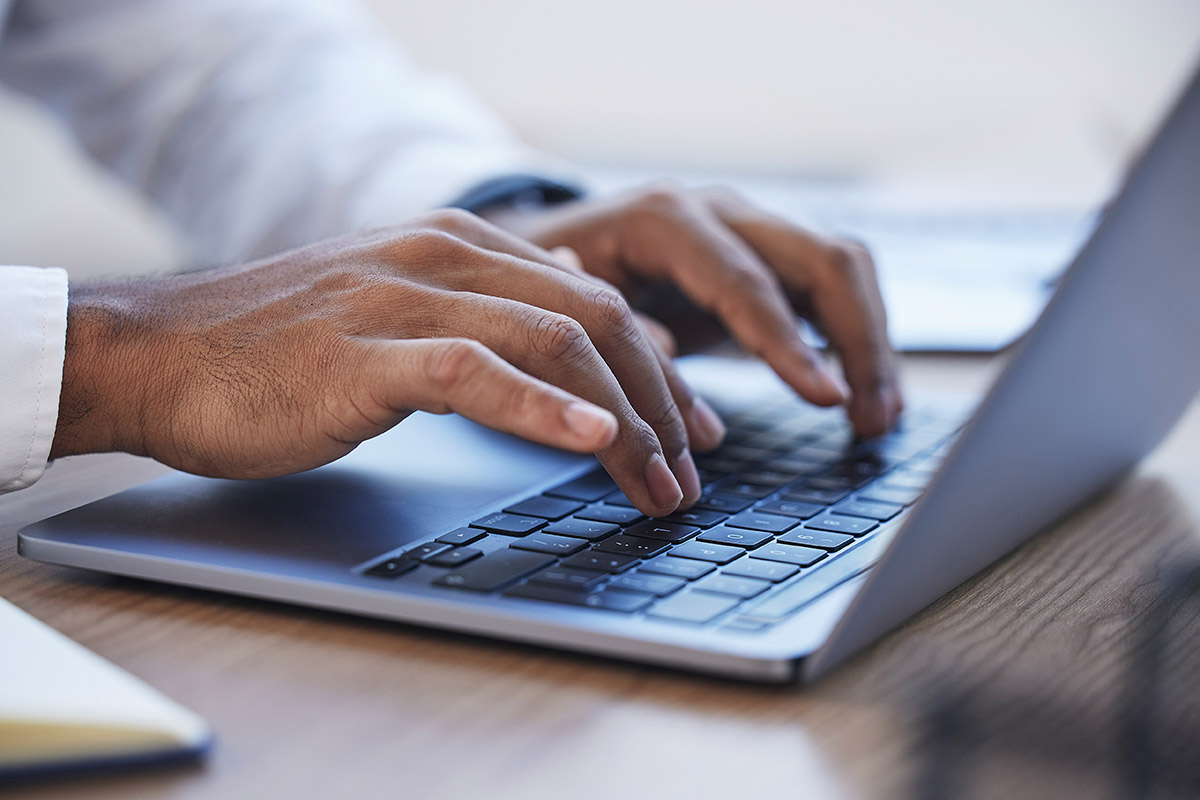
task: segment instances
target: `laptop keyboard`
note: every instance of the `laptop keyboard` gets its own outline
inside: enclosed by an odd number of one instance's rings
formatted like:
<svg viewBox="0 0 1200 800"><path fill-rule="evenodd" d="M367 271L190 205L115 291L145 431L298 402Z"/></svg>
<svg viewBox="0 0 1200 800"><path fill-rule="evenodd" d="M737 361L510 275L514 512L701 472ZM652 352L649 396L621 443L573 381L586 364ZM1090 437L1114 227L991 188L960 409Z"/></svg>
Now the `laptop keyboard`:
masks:
<svg viewBox="0 0 1200 800"><path fill-rule="evenodd" d="M744 632L763 631L784 620L832 588L866 570L879 556L893 531L929 481L964 420L930 408L908 412L893 432L873 440L856 441L840 410L818 409L786 400L773 407L739 412L727 417L728 435L719 450L695 456L705 493L693 508L660 518L646 519L600 469L513 504L432 540L374 560L355 570L373 578L390 580L422 568L434 586L461 592L489 593L647 618L689 626L713 624Z"/></svg>

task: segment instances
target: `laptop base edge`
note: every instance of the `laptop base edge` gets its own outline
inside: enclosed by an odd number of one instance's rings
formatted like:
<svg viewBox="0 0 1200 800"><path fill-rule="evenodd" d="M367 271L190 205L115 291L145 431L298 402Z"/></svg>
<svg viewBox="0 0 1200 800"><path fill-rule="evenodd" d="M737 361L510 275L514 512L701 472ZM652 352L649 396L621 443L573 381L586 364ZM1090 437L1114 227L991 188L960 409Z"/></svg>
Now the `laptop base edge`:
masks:
<svg viewBox="0 0 1200 800"><path fill-rule="evenodd" d="M110 549L53 541L22 533L18 537L18 554L40 562L205 590L412 625L434 631L442 630L500 641L516 642L541 648L644 664L656 667L758 684L794 684L800 680L803 656L777 656L749 655L587 630L567 624L557 625L540 618L516 618L511 608L493 609L481 603L447 603L419 596L367 590L355 587L208 565L141 554L121 553Z"/></svg>

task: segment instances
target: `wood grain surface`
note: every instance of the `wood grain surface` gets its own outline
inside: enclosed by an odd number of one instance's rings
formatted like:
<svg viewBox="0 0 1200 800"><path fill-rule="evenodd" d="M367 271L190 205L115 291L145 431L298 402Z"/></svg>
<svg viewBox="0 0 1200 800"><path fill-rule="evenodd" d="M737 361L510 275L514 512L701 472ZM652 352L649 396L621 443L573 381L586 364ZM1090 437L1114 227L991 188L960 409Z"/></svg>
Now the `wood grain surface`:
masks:
<svg viewBox="0 0 1200 800"><path fill-rule="evenodd" d="M1156 638L1174 574L1200 559L1200 408L1195 407L1168 441L1136 474L1081 511L962 586L823 681L811 687L766 688L40 564L16 556L14 523L30 514L29 502L0 504L0 594L211 720L219 741L209 760L196 767L25 785L5 794L14 797L160 798L391 797L418 798L1028 798L1187 797L1200 793L1200 599L1179 591L1173 615ZM908 359L913 381L939 388L982 385L995 366L975 359Z"/></svg>

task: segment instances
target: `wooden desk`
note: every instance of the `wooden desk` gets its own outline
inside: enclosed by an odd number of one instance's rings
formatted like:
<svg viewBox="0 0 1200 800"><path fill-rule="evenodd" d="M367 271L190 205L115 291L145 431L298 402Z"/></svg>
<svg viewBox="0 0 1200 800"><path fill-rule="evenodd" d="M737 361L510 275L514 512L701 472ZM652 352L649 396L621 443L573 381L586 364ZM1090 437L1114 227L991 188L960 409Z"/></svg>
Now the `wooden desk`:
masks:
<svg viewBox="0 0 1200 800"><path fill-rule="evenodd" d="M104 777L24 788L13 796L114 798L373 797L593 798L1110 797L1120 787L1125 763L1120 746L1130 655L1162 590L1159 575L1169 565L1200 557L1200 407L1195 407L1169 441L1134 475L1101 500L964 585L818 685L804 689L749 686L326 613L36 564L15 556L13 525L30 519L32 494L0 501L0 594L209 718L219 743L207 764L191 769ZM1179 613L1161 669L1167 708L1153 719L1178 776L1200 785L1200 693L1191 688L1200 672L1200 615L1194 602ZM996 364L972 358L909 358L910 382L952 389L984 385ZM59 464L39 487L50 506L72 494L50 483Z"/></svg>

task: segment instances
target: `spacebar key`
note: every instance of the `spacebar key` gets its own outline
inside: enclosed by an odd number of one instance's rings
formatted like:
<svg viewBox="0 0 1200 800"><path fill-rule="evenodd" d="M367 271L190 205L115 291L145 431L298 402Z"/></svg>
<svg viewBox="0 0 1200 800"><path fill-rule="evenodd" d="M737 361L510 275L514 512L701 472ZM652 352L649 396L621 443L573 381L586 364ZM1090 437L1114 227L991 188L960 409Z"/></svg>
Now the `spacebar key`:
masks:
<svg viewBox="0 0 1200 800"><path fill-rule="evenodd" d="M440 577L434 581L434 585L487 592L495 590L556 561L556 557L531 551L504 549L489 554L455 571Z"/></svg>

